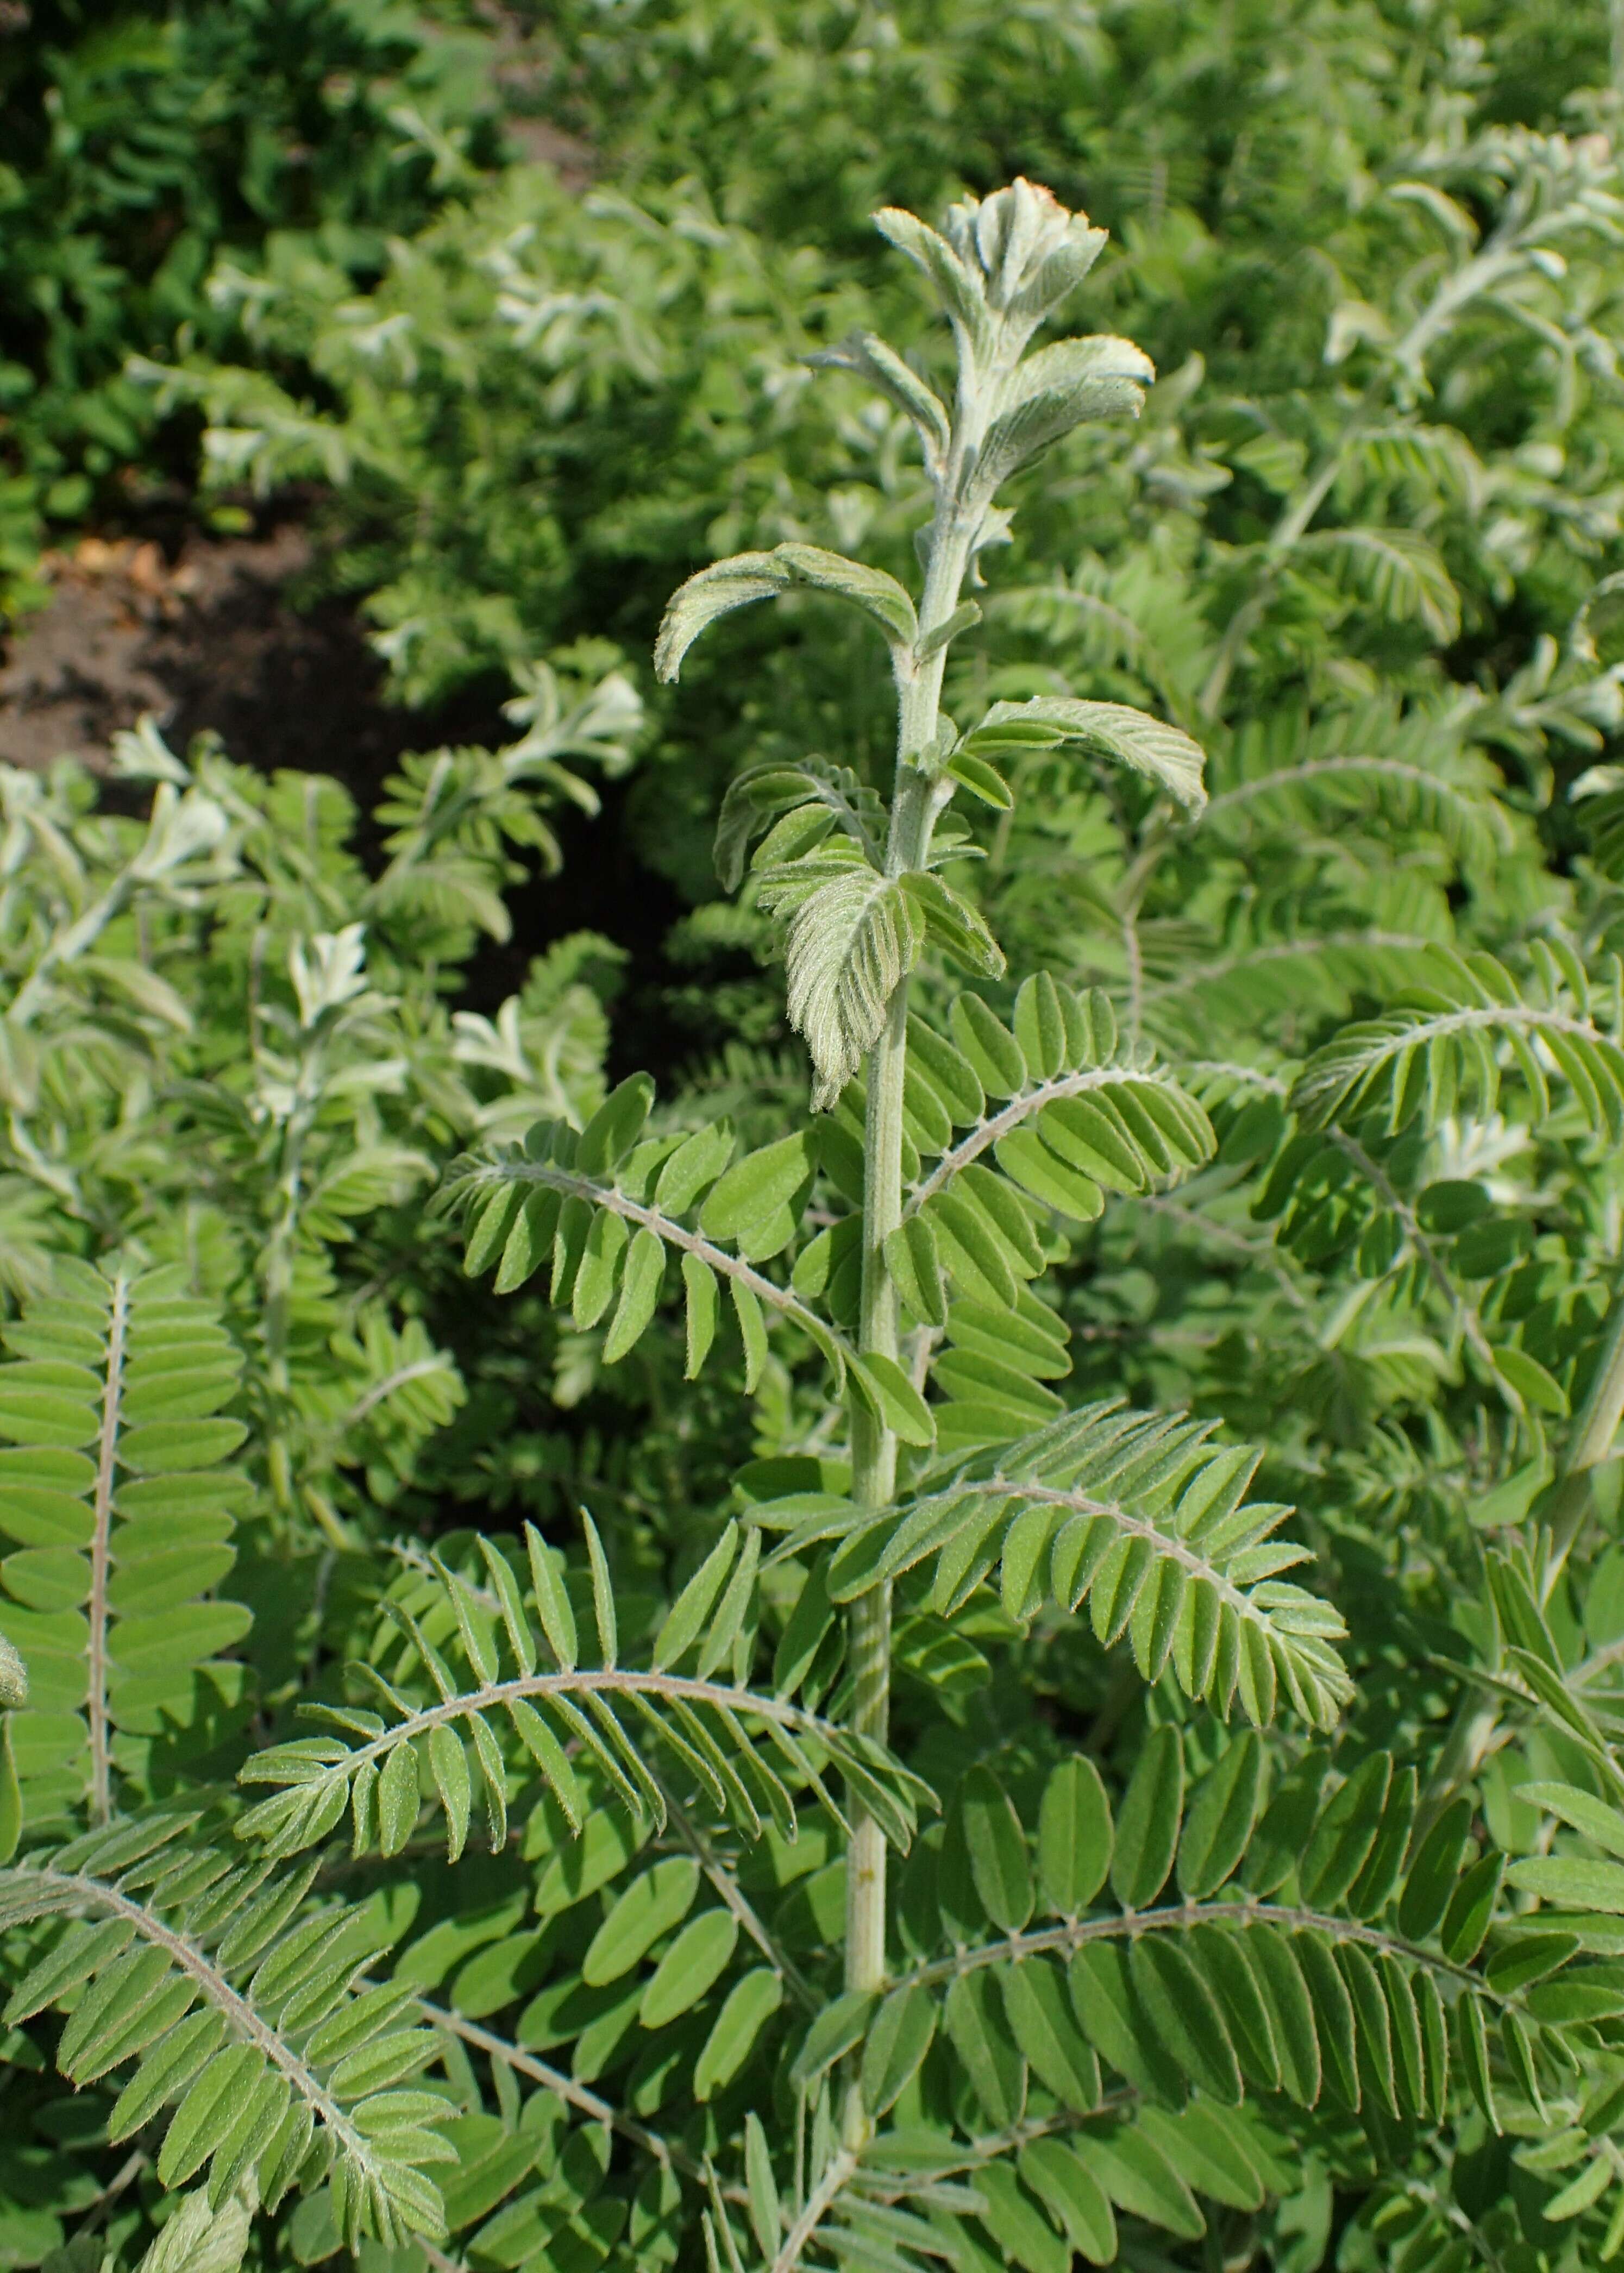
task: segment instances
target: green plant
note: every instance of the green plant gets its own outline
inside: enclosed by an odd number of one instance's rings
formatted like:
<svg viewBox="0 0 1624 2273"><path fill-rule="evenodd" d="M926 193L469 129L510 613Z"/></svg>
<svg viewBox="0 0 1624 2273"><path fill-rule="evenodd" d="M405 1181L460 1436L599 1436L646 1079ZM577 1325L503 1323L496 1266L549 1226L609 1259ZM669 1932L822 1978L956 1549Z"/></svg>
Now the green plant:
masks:
<svg viewBox="0 0 1624 2273"><path fill-rule="evenodd" d="M842 764L776 755L740 776L721 804L717 867L777 941L815 1079L810 1115L751 1103L752 1144L636 1076L607 1088L578 1003L544 1042L520 1006L449 1024L437 980L501 914L513 846L548 849L529 796L583 793L565 756L622 757L636 715L623 681L530 679L508 753L444 753L405 769L378 874L354 863L330 785L253 783L207 747L179 761L150 732L123 746L124 769L161 784L147 825L96 818L78 777L5 784L30 882L13 888L7 1059L19 1320L0 1380L10 1701L4 1919L13 2095L32 2106L48 2056L87 2094L102 2175L55 2149L45 2200L85 2213L71 2265L147 2239L159 2273L213 2215L221 2262L307 2263L386 2244L439 2266L956 2264L1201 2262L1452 2264L1516 2247L1533 2188L1547 2262L1617 2248L1617 1866L1624 1787L1608 1719L1615 1564L1584 1565L1624 1380L1624 1340L1588 1296L1624 1097L1615 983L1551 924L1510 963L1470 947L1310 943L1282 1002L1215 971L1206 1023L1159 982L1154 893L1183 888L1192 926L1217 909L1237 826L1335 876L1396 827L1425 885L1443 857L1539 879L1526 827L1467 756L1406 772L1400 721L1375 752L1326 705L1278 763L1237 734L1210 806L1192 736L1126 701L994 685L953 649L979 622L999 484L1083 420L1139 409L1151 371L1125 340L1033 341L1099 253L1102 234L1023 181L926 226L884 214L953 327L951 401L872 332L823 354L897 403L920 437L932 496L919 603L889 574L796 539L702 569L672 601L657 661L673 678L697 634L748 602L847 605L889 648L898 731L889 795ZM454 1396L414 1414L410 1392L453 1371L429 1336L409 1342L455 1213L469 1277L496 1272L477 1365L533 1364L546 1297L611 1379L642 1369L655 1469L575 1466L590 1503L564 1536L386 1527L457 1461ZM1120 1334L1126 1252L1160 1265L1160 1236L1242 1253L1189 1291L1215 1329L1183 1365L1225 1414L1262 1416L1347 1617L1286 1575L1307 1557L1244 1441L1159 1407L1172 1360ZM1053 833L1099 859L1067 954L1125 939L1130 980L1081 989L1041 968L1010 986L989 917L1037 919L1011 851ZM1513 1213L1426 1165L1440 1146L1469 1169L1514 1110L1538 1131L1541 1204L1566 1233L1529 1284ZM1457 1565L1461 1496L1506 1537L1482 1557L1488 1613L1450 1636L1434 1606ZM1392 954L1425 986L1350 1021ZM468 1144L427 1219L410 1198L436 1159ZM989 846L954 811L960 791L992 818ZM1583 1407L1566 1452L1545 1441L1571 1399ZM369 1411L394 1418L355 1476ZM130 1197L132 1133L154 1189ZM1491 1772L1513 1729L1523 1773Z"/></svg>
<svg viewBox="0 0 1624 2273"><path fill-rule="evenodd" d="M147 789L5 776L1 1268L8 1317L46 1316L61 1257L178 1268L241 1351L235 1555L199 1614L251 1624L188 1689L177 1668L162 1730L120 1739L114 1836L299 1865L243 1847L236 1826L263 1801L267 1847L333 1812L301 1924L409 2089L402 2217L440 2191L443 2240L401 2244L402 2272L703 2261L818 2209L811 2256L1274 2272L1463 2263L1577 2273L1617 2251L1619 184L1602 14L1515 4L1451 16L1337 1L1012 10L656 1L548 11L556 113L585 138L600 186L584 198L538 168L450 185L374 282L302 236L237 247L213 287L233 365L181 358L226 493L244 476L328 479L335 573L373 607L400 687L425 695L495 660L524 674L519 750L413 759L367 836L336 784L258 780L146 732L117 763ZM862 607L816 592L837 546L916 591L913 531L936 504L908 402L954 401L953 370L905 266L857 225L875 203L935 210L1020 168L1113 234L1088 278L1160 371L1138 420L1085 420L1011 493L940 694L960 724L1003 709L991 751L958 741L944 863L899 896L868 880L884 864L897 691ZM912 1359L935 1442L898 1451L901 1508L853 1521L850 1397L862 1395L861 1073L831 1111L805 1114L805 1054L771 958L797 939L807 1039L838 1054L872 1011L880 958L849 977L809 954L818 919L843 916L907 976L902 1385L868 1362L878 1406L918 1431ZM128 2066L63 2093L49 2004L5 2037L0 2221L9 2251L177 2256L208 2211L161 2183L162 2115L105 2143ZM1239 1594L1309 1549L1352 1693L1316 1734L1315 1649L1276 1659L1264 1725L1222 1724L1213 1662L1175 1651L1159 1497L1241 1493L1206 1557ZM549 904L543 806L581 799L543 761L628 747L628 694L592 699L613 658L553 641L612 629L631 653L695 560L754 547L776 606L738 610L650 692L652 757ZM891 1864L883 1993L861 2051L805 2032L844 1988L846 1622L892 1575L891 1762L846 1753L909 1857ZM71 1609L7 1531L0 1623L41 1649L45 1685L14 1718L23 1871L81 1827ZM317 2177L341 2136L318 2112L306 2179L251 2224L245 2184L222 2211L218 2247L277 2268L327 2261L366 2187ZM1168 721L1206 752L1199 812L1055 729L1079 699ZM252 2010L256 1957L229 1962L184 1879L125 1893ZM660 1081L629 1152L609 1165L645 1094L584 1135L617 1073L650 1049ZM930 2037L854 2169L840 2159L851 2068L879 2101ZM906 402L847 366L813 378L801 356L882 333ZM695 901L659 962L635 889L640 859ZM554 945L527 974L473 950L538 920L604 926ZM27 1887L0 1948L7 1984L49 1958ZM68 1861L86 1917L118 1894L117 1848ZM1243 1618L1232 1717L1267 1700L1256 1627ZM454 1205L501 1299L470 1301Z"/></svg>

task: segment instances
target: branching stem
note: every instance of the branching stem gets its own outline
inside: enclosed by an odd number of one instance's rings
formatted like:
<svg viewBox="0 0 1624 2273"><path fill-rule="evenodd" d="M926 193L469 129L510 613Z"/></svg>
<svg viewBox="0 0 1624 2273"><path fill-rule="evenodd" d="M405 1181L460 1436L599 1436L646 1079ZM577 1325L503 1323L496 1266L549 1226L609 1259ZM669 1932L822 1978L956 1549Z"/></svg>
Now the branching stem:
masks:
<svg viewBox="0 0 1624 2273"><path fill-rule="evenodd" d="M664 2140L572 2076L450 2009L420 1999L418 2008L426 2022L485 2053L487 2057L556 2095L581 2113L614 2131L667 2168L678 2170L695 2180L701 2176L700 2165L681 2147Z"/></svg>
<svg viewBox="0 0 1624 2273"><path fill-rule="evenodd" d="M377 1759L393 1751L399 1743L473 1714L535 1697L617 1694L630 1696L647 1695L745 1714L827 1741L839 1733L810 1712L786 1701L692 1677L620 1668L579 1668L515 1677L451 1696L395 1723L372 1743L346 1752L335 1767L349 1775L363 1759Z"/></svg>
<svg viewBox="0 0 1624 2273"><path fill-rule="evenodd" d="M832 2156L819 2181L791 2229L772 2265L771 2273L795 2273L803 2253L816 2234L819 2224L833 2206L858 2168L856 2154L843 2148Z"/></svg>

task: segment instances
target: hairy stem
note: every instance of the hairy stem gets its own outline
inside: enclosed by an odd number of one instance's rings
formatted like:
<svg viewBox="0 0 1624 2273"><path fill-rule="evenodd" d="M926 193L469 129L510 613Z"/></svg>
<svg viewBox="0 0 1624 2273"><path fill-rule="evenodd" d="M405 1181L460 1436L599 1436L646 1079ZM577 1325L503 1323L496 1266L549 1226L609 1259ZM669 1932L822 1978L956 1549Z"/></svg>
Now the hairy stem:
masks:
<svg viewBox="0 0 1624 2273"><path fill-rule="evenodd" d="M1238 1929L1263 1924L1289 1932L1310 1932L1410 1962L1501 2010L1515 2009L1515 1994L1494 1989L1480 1972L1402 1936L1370 1924L1301 1905L1283 1904L1242 1894L1202 1901L1188 1901L1134 1913L1068 1920L1050 1926L1034 1928L956 1951L952 1955L918 1965L896 1977L893 1985L936 1985L995 1965L1015 1963L1038 1956L1068 1954L1094 1941L1137 1939L1150 1932L1186 1932L1204 1924Z"/></svg>
<svg viewBox="0 0 1624 2273"><path fill-rule="evenodd" d="M1174 1087L1171 1076L1159 1070L1126 1069L1118 1062L1064 1073L1025 1089L998 1110L991 1112L941 1156L934 1168L911 1190L903 1216L912 1218L936 1194L947 1187L962 1169L994 1146L1004 1136L1034 1118L1048 1104L1131 1080L1142 1087Z"/></svg>
<svg viewBox="0 0 1624 2273"><path fill-rule="evenodd" d="M898 1354L897 1300L883 1254L884 1241L901 1217L902 1077L906 1061L906 981L891 1005L886 1030L870 1058L867 1108L863 1273L860 1338L861 1351L894 1359ZM853 1804L847 1858L846 1978L849 1989L871 1992L883 1979L886 1851L883 1831L869 1815ZM858 1596L847 1613L847 1651L853 1687L849 1722L855 1732L884 1741L889 1729L891 1593L887 1585ZM878 1511L894 1497L897 1459L896 1435L853 1396L852 1406L853 1497L858 1504Z"/></svg>
<svg viewBox="0 0 1624 2273"><path fill-rule="evenodd" d="M894 1361L898 1355L897 1297L883 1252L885 1240L902 1220L903 1095L906 1051L907 983L903 979L891 1003L884 1030L868 1057L860 1349ZM926 858L936 810L933 782L917 761L929 750L937 729L945 649L940 648L923 663L898 668L897 773L885 863L892 876L918 868ZM849 1990L869 1992L880 1987L885 1974L886 1848L882 1827L853 1800L847 1858L845 1980ZM891 1608L890 1585L881 1585L853 1600L847 1615L847 1656L853 1685L850 1725L857 1734L885 1741L889 1722ZM919 621L921 638L947 619L958 604L973 535L950 482L944 484L933 528ZM860 1506L881 1510L894 1498L897 1459L896 1435L853 1394L850 1407L853 1498ZM848 2143L860 2143L868 2126L853 2082L848 2092L845 2121Z"/></svg>
<svg viewBox="0 0 1624 2273"><path fill-rule="evenodd" d="M840 1733L833 1724L788 1701L690 1676L616 1667L582 1668L524 1675L453 1694L394 1723L384 1734L345 1753L331 1771L349 1776L362 1760L380 1760L402 1741L519 1699L605 1696L649 1697L705 1707L774 1724L793 1734L805 1734L830 1744ZM239 1782L272 1782L276 1777L242 1772Z"/></svg>
<svg viewBox="0 0 1624 2273"><path fill-rule="evenodd" d="M513 1182L538 1183L568 1196L576 1196L641 1227L651 1228L669 1247L699 1257L714 1272L748 1287L759 1301L796 1323L829 1357L838 1374L851 1349L847 1340L791 1290L779 1285L726 1249L686 1227L653 1204L638 1202L612 1185L542 1161L508 1161L489 1174L489 1182Z"/></svg>

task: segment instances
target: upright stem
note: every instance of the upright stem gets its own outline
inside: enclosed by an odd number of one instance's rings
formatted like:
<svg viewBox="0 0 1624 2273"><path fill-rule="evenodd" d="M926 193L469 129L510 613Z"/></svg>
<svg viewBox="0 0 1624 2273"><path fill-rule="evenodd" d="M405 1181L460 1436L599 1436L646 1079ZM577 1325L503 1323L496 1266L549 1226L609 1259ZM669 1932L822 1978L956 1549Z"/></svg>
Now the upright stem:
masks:
<svg viewBox="0 0 1624 2273"><path fill-rule="evenodd" d="M865 1138L864 1244L860 1343L862 1353L896 1358L898 1349L897 1301L883 1253L883 1242L900 1218L903 1077L906 1061L906 980L892 1001L884 1031L870 1056ZM882 1986L885 1971L886 1847L883 1830L867 1812L853 1804L847 1857L846 1972L847 1988L869 1992ZM855 1598L847 1613L847 1652L853 1683L850 1718L853 1730L883 1742L888 1733L891 1669L891 1588L886 1583ZM850 1407L853 1500L861 1505L880 1510L895 1497L897 1437L853 1395Z"/></svg>
<svg viewBox="0 0 1624 2273"><path fill-rule="evenodd" d="M905 978L891 1002L884 1029L868 1057L866 1116L862 1278L859 1347L863 1353L896 1360L898 1353L897 1296L883 1253L885 1240L901 1220L903 1100L906 1051L907 983ZM927 852L937 808L932 782L913 761L929 747L936 731L944 653L939 650L921 665L899 667L898 768L886 858L887 873L894 876L920 866ZM879 1825L854 1804L847 1858L846 1978L847 1989L872 1993L885 1979L886 1847ZM849 1723L856 1732L883 1741L888 1730L891 1677L891 1590L881 1585L853 1600L847 1615L848 1662L853 1684ZM946 484L934 528L920 619L921 635L952 614L967 564L970 531ZM895 1497L897 1437L853 1394L849 1409L853 1499L863 1507L883 1508ZM868 2126L854 2088L848 2096L846 2117L848 2142L860 2142Z"/></svg>
<svg viewBox="0 0 1624 2273"><path fill-rule="evenodd" d="M266 1242L263 1264L264 1303L263 1324L267 1382L273 1403L268 1449L272 1486L276 1503L285 1512L293 1504L292 1482L285 1433L286 1407L290 1393L289 1347L303 1132L294 1121L283 1130L282 1169L277 1179L277 1212Z"/></svg>

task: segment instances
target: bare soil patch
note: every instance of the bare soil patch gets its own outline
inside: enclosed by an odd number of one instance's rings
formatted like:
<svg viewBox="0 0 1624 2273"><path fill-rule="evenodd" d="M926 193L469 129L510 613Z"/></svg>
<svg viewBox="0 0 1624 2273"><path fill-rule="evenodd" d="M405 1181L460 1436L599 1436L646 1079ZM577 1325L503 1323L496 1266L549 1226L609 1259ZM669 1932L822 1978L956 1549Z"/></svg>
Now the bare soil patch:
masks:
<svg viewBox="0 0 1624 2273"><path fill-rule="evenodd" d="M298 606L292 596L312 560L312 540L297 517L274 519L256 535L215 541L191 535L171 558L152 539L88 537L49 563L53 595L48 606L17 626L0 679L0 761L39 769L64 754L101 770L112 734L149 712L177 750L199 731L217 731L231 757L262 769L324 770L342 779L365 806L403 751L455 740L500 739L504 730L494 692L478 687L441 713L408 712L386 700L384 671L350 604L336 598Z"/></svg>

